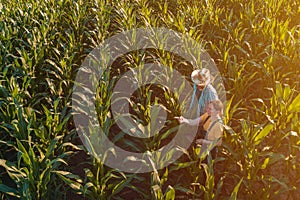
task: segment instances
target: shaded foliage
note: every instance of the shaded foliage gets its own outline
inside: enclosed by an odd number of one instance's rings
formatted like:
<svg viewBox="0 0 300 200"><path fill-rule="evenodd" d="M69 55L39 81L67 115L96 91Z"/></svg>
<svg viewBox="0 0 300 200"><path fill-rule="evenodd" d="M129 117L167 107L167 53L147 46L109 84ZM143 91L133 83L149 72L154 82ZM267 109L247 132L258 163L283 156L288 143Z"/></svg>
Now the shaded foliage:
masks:
<svg viewBox="0 0 300 200"><path fill-rule="evenodd" d="M167 0L150 1L144 0L116 1L112 0L80 1L65 0L19 1L4 1L0 3L0 167L0 191L1 199L83 199L176 199L197 198L210 199L297 199L299 195L300 179L299 151L300 137L299 113L300 109L299 67L300 61L300 18L299 1L294 0L240 1L233 0L181 1ZM224 120L227 125L219 158L210 162L206 165L197 159L198 148L194 148L192 156L182 149L189 160L183 157L161 170L154 169L152 173L138 174L124 173L104 165L105 160L96 159L85 148L76 133L71 111L71 98L76 72L86 56L96 47L115 34L138 27L164 27L189 36L203 45L205 49L214 60L223 78L227 98ZM157 49L148 49L140 51L131 52L117 59L99 83L96 96L96 104L99 121L111 140L119 146L132 151L141 151L159 148L170 141L179 126L173 117L180 114L182 107L174 95L166 87L149 85L139 89L130 100L133 105L129 111L145 125L149 123L149 105L154 102L163 105L168 111L167 124L157 137L140 140L126 135L109 116L110 112L110 99L114 83L122 73L155 60L178 71L190 82L189 75L194 66L179 55Z"/></svg>

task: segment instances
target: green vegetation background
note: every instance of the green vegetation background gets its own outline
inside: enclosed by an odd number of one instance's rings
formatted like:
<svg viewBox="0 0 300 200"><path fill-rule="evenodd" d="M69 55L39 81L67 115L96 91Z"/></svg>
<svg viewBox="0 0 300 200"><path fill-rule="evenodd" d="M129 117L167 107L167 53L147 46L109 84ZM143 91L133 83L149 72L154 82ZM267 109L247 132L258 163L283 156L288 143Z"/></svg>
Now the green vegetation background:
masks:
<svg viewBox="0 0 300 200"><path fill-rule="evenodd" d="M300 109L299 79L300 65L300 2L295 0L207 0L203 1L179 0L158 0L154 1L138 0L77 0L43 0L39 1L25 0L1 0L0 5L0 164L0 199L180 199L297 199L300 195L300 135L299 113ZM179 162L164 169L145 174L128 174L106 167L101 160L91 157L82 144L75 131L71 113L71 99L73 82L78 68L87 54L107 38L123 31L139 27L164 27L188 35L205 46L207 51L215 61L225 84L227 102L225 123L230 127L225 133L222 149L218 160L214 162L215 168L210 168L197 162ZM99 120L107 130L113 130L113 123L106 117L109 110L109 95L112 87L99 87L98 102ZM178 65L167 52L156 52L155 56L162 56L165 65L173 65L188 75L192 68L182 63ZM123 133L114 132L120 143L136 148L148 146L142 141L129 144ZM142 53L138 52L126 60L134 63L141 58ZM128 67L128 62L121 62L119 68ZM142 108L137 108L140 113L147 112ZM173 98L166 93L165 99Z"/></svg>

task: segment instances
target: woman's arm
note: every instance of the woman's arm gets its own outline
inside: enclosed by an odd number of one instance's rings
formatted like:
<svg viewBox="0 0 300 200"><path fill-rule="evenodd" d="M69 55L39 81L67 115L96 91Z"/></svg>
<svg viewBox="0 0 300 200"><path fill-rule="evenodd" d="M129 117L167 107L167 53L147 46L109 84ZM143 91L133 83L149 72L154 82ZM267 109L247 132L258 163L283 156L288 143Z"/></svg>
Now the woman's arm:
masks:
<svg viewBox="0 0 300 200"><path fill-rule="evenodd" d="M209 140L205 139L198 139L197 141L196 139L196 144L208 144L208 145L214 142L214 141ZM217 143L216 144L217 146L221 146L222 142L222 138L219 138Z"/></svg>
<svg viewBox="0 0 300 200"><path fill-rule="evenodd" d="M194 126L199 124L200 122L201 117L200 119L200 117L193 119L189 119L185 118L182 116L178 117L174 117L180 122L178 123L184 123Z"/></svg>

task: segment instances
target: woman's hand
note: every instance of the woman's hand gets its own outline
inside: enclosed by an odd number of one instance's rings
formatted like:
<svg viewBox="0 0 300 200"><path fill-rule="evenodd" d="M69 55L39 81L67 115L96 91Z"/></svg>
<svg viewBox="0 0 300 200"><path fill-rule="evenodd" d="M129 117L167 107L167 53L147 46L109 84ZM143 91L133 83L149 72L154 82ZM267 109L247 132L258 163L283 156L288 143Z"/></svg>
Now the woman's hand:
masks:
<svg viewBox="0 0 300 200"><path fill-rule="evenodd" d="M178 117L173 117L178 120L179 123L184 123L188 124L188 122L189 124L188 119L187 119L182 116Z"/></svg>
<svg viewBox="0 0 300 200"><path fill-rule="evenodd" d="M197 144L200 144L201 145L205 143L205 140L203 139L198 139L194 142Z"/></svg>
<svg viewBox="0 0 300 200"><path fill-rule="evenodd" d="M197 144L201 144L199 145L206 144L210 144L211 142L211 141L204 139L198 139L194 142Z"/></svg>

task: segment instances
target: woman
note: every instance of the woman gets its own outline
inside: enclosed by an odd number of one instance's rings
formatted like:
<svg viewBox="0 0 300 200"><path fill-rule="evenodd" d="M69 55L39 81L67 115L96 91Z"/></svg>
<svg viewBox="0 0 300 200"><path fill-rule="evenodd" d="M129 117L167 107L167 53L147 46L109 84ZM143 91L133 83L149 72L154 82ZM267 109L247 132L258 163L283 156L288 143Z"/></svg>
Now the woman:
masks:
<svg viewBox="0 0 300 200"><path fill-rule="evenodd" d="M208 105L207 109L207 113L195 119L188 119L182 116L178 117L175 118L178 119L179 123L185 123L189 125L198 125L203 122L203 120L207 119L206 115L207 116L211 119L207 122L203 125L206 132L204 139L202 139L196 138L195 143L201 145L201 153L207 150L208 148L211 149L211 153L213 160L216 156L217 152L217 148L214 147L217 146L215 145L220 146L222 142L223 128L222 116L223 112L223 105L221 101L219 100L212 100ZM205 125L207 123L209 125ZM212 145L211 147L209 146Z"/></svg>
<svg viewBox="0 0 300 200"><path fill-rule="evenodd" d="M189 109L189 113L193 116L193 112L192 112L194 108L197 108L196 116L200 116L204 114L206 111L207 106L210 101L219 99L217 93L215 89L211 84L212 80L212 77L209 70L207 68L203 68L200 70L194 70L191 75L191 78L194 83L194 89ZM197 101L198 98L198 103Z"/></svg>

